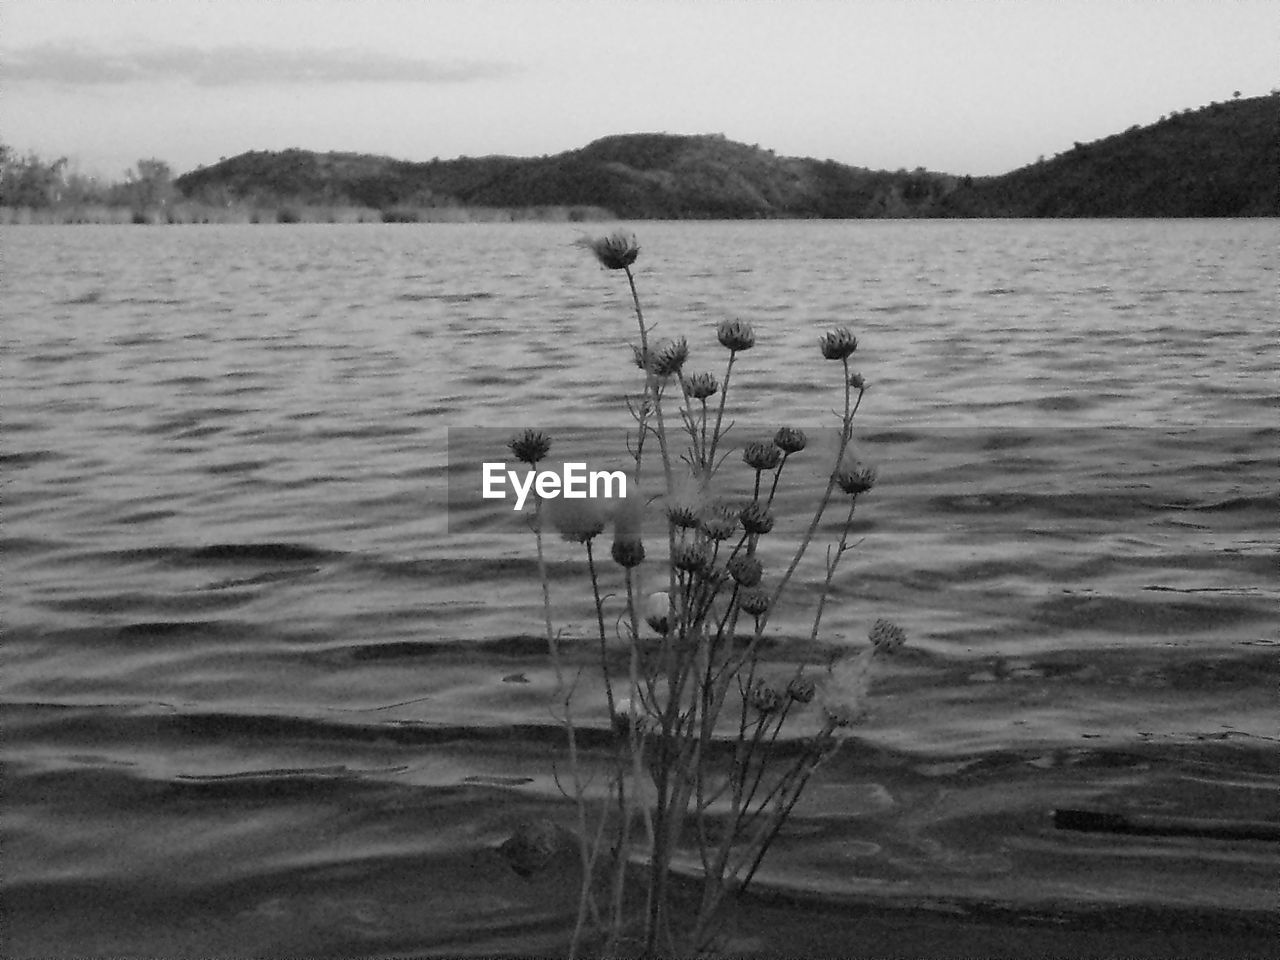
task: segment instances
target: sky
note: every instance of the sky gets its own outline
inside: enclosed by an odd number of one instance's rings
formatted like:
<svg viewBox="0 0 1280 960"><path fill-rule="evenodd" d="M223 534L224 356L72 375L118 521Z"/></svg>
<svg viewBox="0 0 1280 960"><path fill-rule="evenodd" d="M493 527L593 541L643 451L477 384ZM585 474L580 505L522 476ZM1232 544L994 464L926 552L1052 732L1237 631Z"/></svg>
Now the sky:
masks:
<svg viewBox="0 0 1280 960"><path fill-rule="evenodd" d="M641 132L714 133L790 156L807 156L877 169L924 168L956 174L994 175L1175 111L1280 87L1280 3L1275 0L0 0L0 141L50 159L65 155L79 172L118 180L139 158L163 158L177 174L249 150L356 151L413 160L497 154L532 156L572 150L606 135Z"/></svg>

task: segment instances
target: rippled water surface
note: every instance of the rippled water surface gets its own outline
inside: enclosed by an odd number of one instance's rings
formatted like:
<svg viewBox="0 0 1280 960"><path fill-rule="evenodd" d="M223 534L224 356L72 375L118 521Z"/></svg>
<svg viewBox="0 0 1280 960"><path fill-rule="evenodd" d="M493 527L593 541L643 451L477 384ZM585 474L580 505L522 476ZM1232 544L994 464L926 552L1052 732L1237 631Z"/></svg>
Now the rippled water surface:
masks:
<svg viewBox="0 0 1280 960"><path fill-rule="evenodd" d="M554 949L574 906L555 891L515 876L493 849L520 819L566 814L552 775L563 737L553 718L532 541L489 513L448 508L448 474L503 455L502 440L516 425L603 430L625 457L626 396L638 390L626 280L591 263L570 225L12 227L4 233L3 530L4 886L13 956L371 956ZM815 645L798 613L811 585L775 620L769 658L782 669L859 643L876 616L900 621L912 642L879 678L871 719L816 781L760 876L767 889L846 903L992 905L1014 910L1150 907L1256 927L1275 906L1280 843L1102 835L1054 830L1046 811L1075 807L1233 820L1280 821L1280 460L1280 370L1275 221L655 223L640 226L639 293L659 336L687 335L695 369L723 369L714 324L729 316L752 321L759 343L735 368L730 410L742 440L794 423L818 438L830 428L838 381L815 347L820 332L848 324L862 341L854 360L872 386L858 417L859 455L880 467ZM571 652L589 665L591 618L580 551L552 546L553 593ZM787 494L776 540L793 544L821 479L816 459ZM588 745L607 746L604 710L583 690Z"/></svg>

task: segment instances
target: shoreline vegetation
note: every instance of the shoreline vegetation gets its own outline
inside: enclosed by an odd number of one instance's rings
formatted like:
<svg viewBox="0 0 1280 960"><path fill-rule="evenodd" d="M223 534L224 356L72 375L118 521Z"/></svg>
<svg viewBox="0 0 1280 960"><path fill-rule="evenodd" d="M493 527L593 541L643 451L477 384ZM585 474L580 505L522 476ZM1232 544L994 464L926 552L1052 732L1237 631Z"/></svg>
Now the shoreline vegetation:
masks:
<svg viewBox="0 0 1280 960"><path fill-rule="evenodd" d="M176 176L163 159L143 159L118 182L104 183L70 169L66 157L50 161L0 144L0 225L35 224L557 222L663 219L1139 218L1280 217L1280 194L1273 179L1280 166L1280 92L1263 97L1240 98L1167 114L1156 122L1074 147L999 176L960 176L923 169L879 171L823 160L779 156L767 148L731 141L721 134L687 135L648 133L607 136L579 149L540 157L487 156L413 162L372 155L301 150L252 151Z"/></svg>
<svg viewBox="0 0 1280 960"><path fill-rule="evenodd" d="M147 224L296 224L572 222L607 221L613 219L612 212L599 208L555 205L520 207L401 207L388 209L342 204L289 204L277 205L237 203L220 206L196 202L178 201L151 208L101 204L86 204L39 207L18 207L0 206L0 225Z"/></svg>

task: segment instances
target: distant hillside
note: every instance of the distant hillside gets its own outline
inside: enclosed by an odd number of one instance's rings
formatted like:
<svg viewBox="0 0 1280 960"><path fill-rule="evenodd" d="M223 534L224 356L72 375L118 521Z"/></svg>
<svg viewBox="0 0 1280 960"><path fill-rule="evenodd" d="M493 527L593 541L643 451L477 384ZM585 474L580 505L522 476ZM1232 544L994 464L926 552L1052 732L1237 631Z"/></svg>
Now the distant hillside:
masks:
<svg viewBox="0 0 1280 960"><path fill-rule="evenodd" d="M1280 216L1280 95L1230 101L1167 116L1154 124L1129 130L1091 143L1078 143L1068 152L997 177L972 179L945 198L937 214L947 216L1016 217L1225 217Z"/></svg>
<svg viewBox="0 0 1280 960"><path fill-rule="evenodd" d="M350 204L382 210L386 219L412 219L412 211L454 207L483 208L559 207L629 219L665 218L1090 217L1280 216L1280 97L1271 96L1214 105L1119 134L998 177L972 178L925 171L875 171L814 159L777 157L772 151L710 135L635 134L606 137L577 150L539 158L489 157L415 163L374 156L294 150L246 153L178 177L175 185L188 199L211 204L308 205Z"/></svg>
<svg viewBox="0 0 1280 960"><path fill-rule="evenodd" d="M602 209L624 219L924 216L956 183L955 178L923 171L874 172L825 161L776 157L771 151L730 141L719 135L686 136L637 134L607 137L578 150L537 158L487 157L416 163L356 154L319 154L301 150L246 153L181 176L175 184L188 199L210 202L253 202L263 204L354 204L387 210L457 206L478 207L560 206Z"/></svg>

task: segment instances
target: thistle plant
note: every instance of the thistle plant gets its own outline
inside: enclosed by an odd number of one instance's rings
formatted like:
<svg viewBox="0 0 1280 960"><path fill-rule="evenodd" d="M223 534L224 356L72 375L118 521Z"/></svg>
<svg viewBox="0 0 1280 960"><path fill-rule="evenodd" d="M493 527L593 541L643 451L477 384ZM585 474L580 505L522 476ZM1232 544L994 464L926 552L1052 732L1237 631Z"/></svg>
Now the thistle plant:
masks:
<svg viewBox="0 0 1280 960"><path fill-rule="evenodd" d="M876 472L852 456L853 422L867 389L863 377L849 367L859 342L847 328L831 329L816 344L832 370L840 407L836 414L834 458L807 524L786 550L763 549L778 527L778 494L794 459L812 451L805 431L788 425L743 446L738 462L726 453L730 388L757 339L749 322L725 319L713 331L726 355L721 373L694 369L686 336L655 342L641 305L633 269L640 251L633 235L617 233L586 243L603 268L625 276L638 329L633 355L644 385L627 403L635 425L627 446L636 480L660 467L661 492L652 499L634 494L611 509L613 535L607 561L593 544L607 530L603 503L536 499L533 520L549 653L559 686L555 705L567 733L568 769L558 780L574 804L583 878L571 954L591 943L607 956L638 946L645 956L702 953L716 945L728 900L748 888L814 774L839 749L847 729L862 718L873 663L901 647L906 634L887 620L876 621L864 646L823 667L771 663L765 654L765 632L776 612L792 605L791 585L832 504L840 503L839 536L827 549L823 575L811 616L810 641L819 641L824 613L860 502L875 486ZM600 676L613 737L603 798L587 772L578 745L579 675L567 675L549 587L544 537L553 531L584 550L594 609ZM680 851L693 855L701 893L678 930L673 916L672 869ZM553 439L527 430L508 445L515 457L534 467L549 456ZM744 471L749 495L719 495L727 471ZM612 666L610 625L626 651L626 675ZM646 545L646 517L663 530L662 543Z"/></svg>

